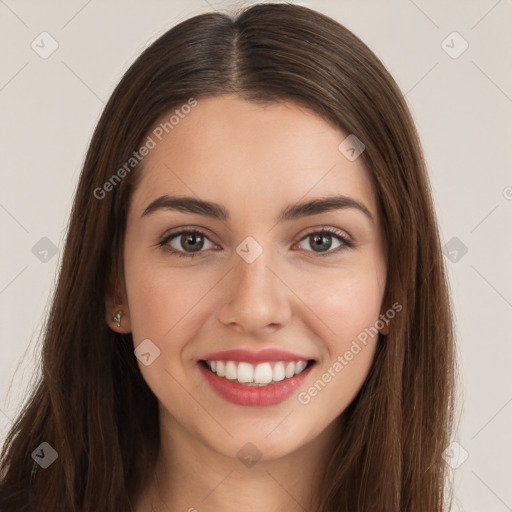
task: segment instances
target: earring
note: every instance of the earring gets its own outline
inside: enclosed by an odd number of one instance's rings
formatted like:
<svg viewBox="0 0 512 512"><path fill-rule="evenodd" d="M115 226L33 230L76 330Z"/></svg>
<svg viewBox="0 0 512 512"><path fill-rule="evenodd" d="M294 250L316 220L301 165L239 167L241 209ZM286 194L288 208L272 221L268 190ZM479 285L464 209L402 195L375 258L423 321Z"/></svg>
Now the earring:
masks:
<svg viewBox="0 0 512 512"><path fill-rule="evenodd" d="M116 315L113 317L113 321L116 322L117 326L117 327L121 327L121 321L122 311L118 311Z"/></svg>

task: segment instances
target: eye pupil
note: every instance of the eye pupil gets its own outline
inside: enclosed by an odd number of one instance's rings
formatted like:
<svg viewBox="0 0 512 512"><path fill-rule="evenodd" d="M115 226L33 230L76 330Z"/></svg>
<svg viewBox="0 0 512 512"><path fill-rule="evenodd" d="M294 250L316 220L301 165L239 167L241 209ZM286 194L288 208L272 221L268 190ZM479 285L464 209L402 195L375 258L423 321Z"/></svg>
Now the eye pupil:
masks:
<svg viewBox="0 0 512 512"><path fill-rule="evenodd" d="M322 248L322 244L325 244L325 248L326 250L330 249L330 248L332 244L332 237L327 235L321 234L317 234L312 237L314 241L312 247L316 250L317 247ZM322 251L316 251L319 252L324 252Z"/></svg>
<svg viewBox="0 0 512 512"><path fill-rule="evenodd" d="M193 251L197 251L203 248L204 242L201 235L196 233L189 233L181 236L181 242L184 249L191 248Z"/></svg>

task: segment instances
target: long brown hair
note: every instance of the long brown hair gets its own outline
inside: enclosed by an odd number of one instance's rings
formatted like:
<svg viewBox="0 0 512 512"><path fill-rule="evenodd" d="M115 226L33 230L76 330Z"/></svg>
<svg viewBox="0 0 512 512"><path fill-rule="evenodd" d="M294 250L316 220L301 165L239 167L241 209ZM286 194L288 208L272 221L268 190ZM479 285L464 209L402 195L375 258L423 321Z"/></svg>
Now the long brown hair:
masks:
<svg viewBox="0 0 512 512"><path fill-rule="evenodd" d="M388 304L398 302L403 306L388 336L381 336L371 370L357 397L343 413L344 427L326 465L314 512L369 511L439 512L446 509L446 468L442 455L451 438L454 373L454 343L450 300L427 173L415 126L399 88L374 53L345 27L326 16L304 7L285 4L264 4L248 7L233 17L215 12L192 17L169 30L148 47L127 71L106 106L93 135L77 188L58 283L44 333L41 377L6 438L1 457L0 482L7 510L26 511L129 512L147 484L159 450L158 401L143 379L136 362L131 335L115 334L105 322L105 299L113 276L123 277L122 251L129 198L136 184L137 166L99 199L97 191L127 162L159 117L194 98L234 93L249 101L288 100L307 107L349 134L354 134L366 145L362 156L375 184L387 250L387 280L384 300ZM37 468L31 454L44 441L58 452L58 460L46 469Z"/></svg>

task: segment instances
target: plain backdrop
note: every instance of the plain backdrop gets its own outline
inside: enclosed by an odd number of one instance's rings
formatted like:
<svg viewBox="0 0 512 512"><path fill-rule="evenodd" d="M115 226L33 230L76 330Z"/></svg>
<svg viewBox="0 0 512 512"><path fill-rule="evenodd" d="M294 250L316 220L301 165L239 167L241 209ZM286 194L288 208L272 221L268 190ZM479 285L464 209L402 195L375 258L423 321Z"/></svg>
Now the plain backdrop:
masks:
<svg viewBox="0 0 512 512"><path fill-rule="evenodd" d="M454 468L455 502L452 510L498 512L512 511L512 388L511 384L512 252L512 124L512 0L451 1L403 0L385 1L313 0L295 3L310 7L337 19L370 46L394 76L405 95L417 125L427 160L446 257L456 317L460 371L459 428L448 456ZM106 101L126 69L149 43L180 21L208 10L228 11L233 7L251 4L209 0L137 1L106 0L26 1L0 0L0 41L1 45L0 86L1 131L0 246L0 438L2 442L39 369L39 333L54 285L75 187L92 132Z"/></svg>

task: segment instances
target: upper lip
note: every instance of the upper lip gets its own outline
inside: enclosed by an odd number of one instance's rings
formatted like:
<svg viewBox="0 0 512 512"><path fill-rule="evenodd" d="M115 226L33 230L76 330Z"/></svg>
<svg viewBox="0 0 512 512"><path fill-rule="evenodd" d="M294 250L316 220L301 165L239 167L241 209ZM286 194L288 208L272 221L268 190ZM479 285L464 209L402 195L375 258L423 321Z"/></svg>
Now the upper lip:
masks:
<svg viewBox="0 0 512 512"><path fill-rule="evenodd" d="M277 349L270 348L257 351L253 351L244 349L233 349L225 351L210 353L199 359L200 360L210 360L217 361L221 360L230 361L240 361L252 363L256 363L270 361L308 361L313 358L290 352Z"/></svg>

